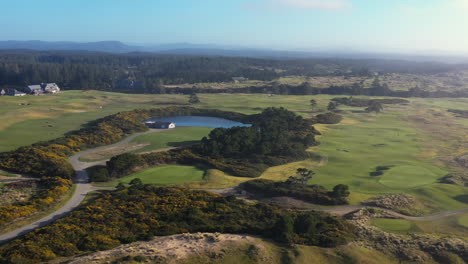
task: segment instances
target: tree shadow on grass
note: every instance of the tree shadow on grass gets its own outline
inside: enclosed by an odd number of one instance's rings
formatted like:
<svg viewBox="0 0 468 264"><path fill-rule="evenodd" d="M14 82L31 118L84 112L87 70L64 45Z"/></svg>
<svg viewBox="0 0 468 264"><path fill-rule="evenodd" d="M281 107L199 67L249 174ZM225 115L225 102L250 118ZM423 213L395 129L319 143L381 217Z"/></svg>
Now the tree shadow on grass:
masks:
<svg viewBox="0 0 468 264"><path fill-rule="evenodd" d="M468 195L461 195L454 197L454 199L460 202L468 204Z"/></svg>
<svg viewBox="0 0 468 264"><path fill-rule="evenodd" d="M171 147L175 147L188 146L196 144L200 142L200 140L195 140L193 141L186 141L172 142L168 142L167 145Z"/></svg>

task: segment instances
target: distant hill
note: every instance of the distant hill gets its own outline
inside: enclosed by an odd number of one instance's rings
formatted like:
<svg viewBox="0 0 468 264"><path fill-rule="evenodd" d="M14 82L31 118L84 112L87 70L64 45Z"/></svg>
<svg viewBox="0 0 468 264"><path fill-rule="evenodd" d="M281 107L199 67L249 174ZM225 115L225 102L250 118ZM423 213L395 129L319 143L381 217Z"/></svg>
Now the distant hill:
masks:
<svg viewBox="0 0 468 264"><path fill-rule="evenodd" d="M143 52L148 53L171 54L219 56L251 57L258 58L331 58L354 59L387 59L398 60L421 61L436 61L448 63L468 63L468 57L451 55L418 55L391 53L382 53L360 52L341 50L323 50L315 52L309 51L293 51L249 48L234 46L207 44L175 43L151 45L135 44L127 44L117 41L81 42L72 42L64 41L52 42L36 40L26 41L14 41L0 41L0 50L29 50L52 51L84 51L95 52L122 53Z"/></svg>

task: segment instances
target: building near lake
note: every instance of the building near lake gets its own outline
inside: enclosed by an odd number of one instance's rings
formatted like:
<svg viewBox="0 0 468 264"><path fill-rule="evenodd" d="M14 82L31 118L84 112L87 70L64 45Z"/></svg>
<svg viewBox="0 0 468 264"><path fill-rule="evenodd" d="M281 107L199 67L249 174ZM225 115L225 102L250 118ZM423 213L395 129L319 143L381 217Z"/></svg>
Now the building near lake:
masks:
<svg viewBox="0 0 468 264"><path fill-rule="evenodd" d="M176 127L175 123L169 122L150 121L149 121L148 121L144 123L148 128L159 129L172 129Z"/></svg>

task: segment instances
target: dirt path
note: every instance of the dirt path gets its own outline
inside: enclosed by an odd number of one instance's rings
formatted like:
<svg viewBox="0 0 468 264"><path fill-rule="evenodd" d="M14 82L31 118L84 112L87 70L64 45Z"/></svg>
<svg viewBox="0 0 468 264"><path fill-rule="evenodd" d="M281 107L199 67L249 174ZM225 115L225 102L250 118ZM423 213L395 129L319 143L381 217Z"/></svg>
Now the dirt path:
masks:
<svg viewBox="0 0 468 264"><path fill-rule="evenodd" d="M109 147L112 147L128 143L137 137L141 135L163 131L158 129L152 129L148 131L134 134L115 144L91 149L78 153L69 158L69 161L75 169L77 176L74 180L74 184L76 185L76 189L69 201L62 207L56 211L28 225L7 233L0 235L0 244L1 244L32 231L37 228L42 227L68 214L79 206L89 192L100 190L110 190L114 188L106 187L96 187L90 184L86 169L93 166L101 164L105 164L106 161L88 162L83 162L79 160L81 156L97 150Z"/></svg>

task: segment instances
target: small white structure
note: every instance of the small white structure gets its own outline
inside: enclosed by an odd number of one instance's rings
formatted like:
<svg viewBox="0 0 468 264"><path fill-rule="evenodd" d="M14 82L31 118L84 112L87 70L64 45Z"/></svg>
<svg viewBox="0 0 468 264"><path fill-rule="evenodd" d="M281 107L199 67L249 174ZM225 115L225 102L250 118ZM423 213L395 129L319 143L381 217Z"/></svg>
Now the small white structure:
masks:
<svg viewBox="0 0 468 264"><path fill-rule="evenodd" d="M172 129L176 127L176 124L171 122L166 122L152 121L148 121L144 123L148 128L161 129Z"/></svg>

